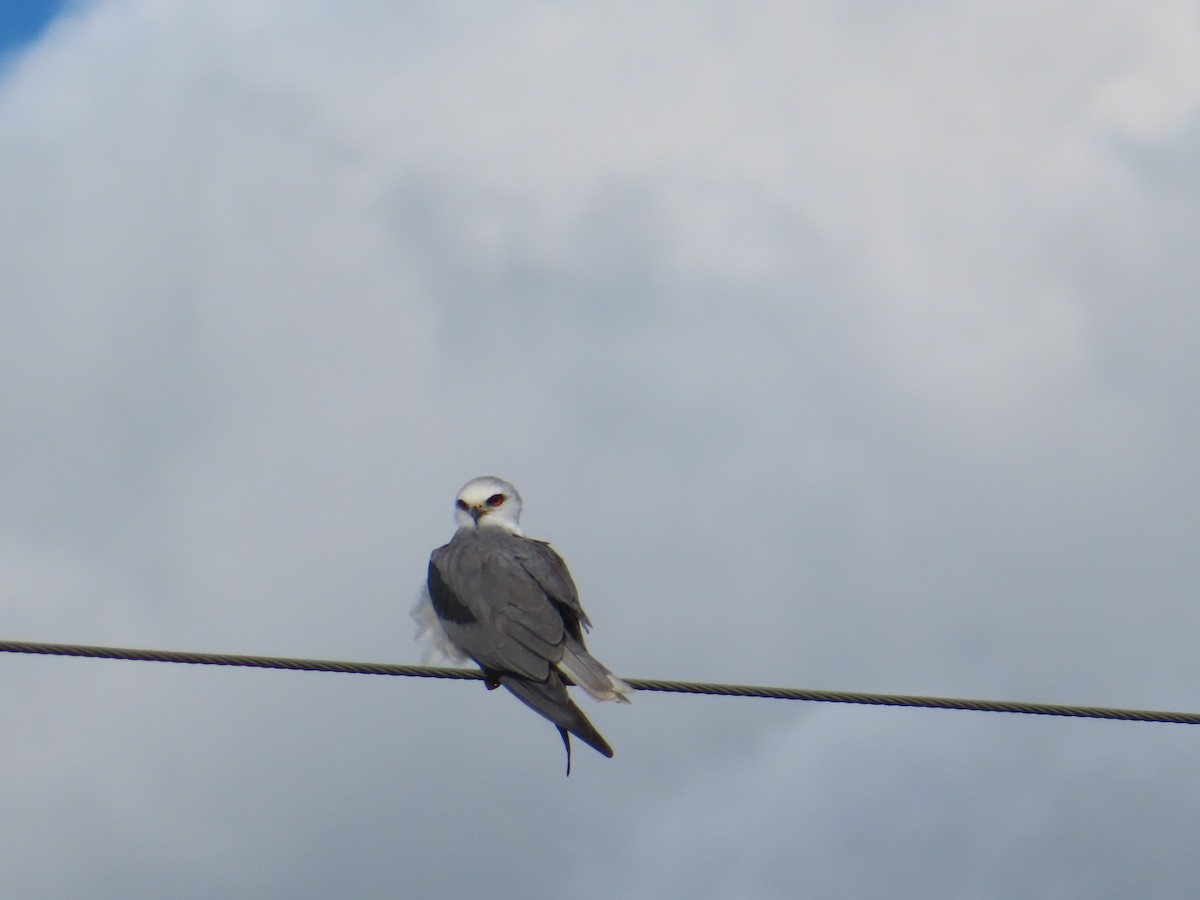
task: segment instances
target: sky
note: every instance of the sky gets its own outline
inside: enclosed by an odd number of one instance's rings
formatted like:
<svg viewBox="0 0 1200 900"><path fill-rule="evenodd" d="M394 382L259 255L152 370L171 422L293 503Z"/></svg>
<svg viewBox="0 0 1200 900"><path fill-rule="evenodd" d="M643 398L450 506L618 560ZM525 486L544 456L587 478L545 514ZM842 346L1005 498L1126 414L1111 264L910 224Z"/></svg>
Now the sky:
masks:
<svg viewBox="0 0 1200 900"><path fill-rule="evenodd" d="M411 618L431 550L452 536L454 492L474 475L498 474L521 489L526 534L550 540L568 561L593 624L588 647L618 675L1200 711L1198 606L1200 314L1200 7L1187 2L893 3L432 4L91 0L5 40L0 105L0 638L408 663L421 661ZM645 694L628 706L582 704L617 753L611 761L578 746L569 780L555 730L508 695L468 683L1 656L0 869L14 898L217 897L941 898L1195 896L1200 733L1187 727Z"/></svg>
<svg viewBox="0 0 1200 900"><path fill-rule="evenodd" d="M0 60L11 51L20 51L23 47L37 38L44 27L55 18L64 4L58 0L11 0L0 9Z"/></svg>

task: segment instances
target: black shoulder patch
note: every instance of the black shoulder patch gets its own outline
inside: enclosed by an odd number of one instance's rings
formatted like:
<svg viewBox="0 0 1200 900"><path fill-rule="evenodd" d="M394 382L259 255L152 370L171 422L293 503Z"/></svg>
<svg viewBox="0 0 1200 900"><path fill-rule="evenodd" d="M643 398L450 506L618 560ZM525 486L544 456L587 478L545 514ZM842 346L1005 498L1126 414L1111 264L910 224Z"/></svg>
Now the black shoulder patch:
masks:
<svg viewBox="0 0 1200 900"><path fill-rule="evenodd" d="M428 571L428 585L431 601L435 611L440 618L446 621L458 624L469 624L476 623L478 619L472 612L457 596L445 581L437 567L431 559Z"/></svg>

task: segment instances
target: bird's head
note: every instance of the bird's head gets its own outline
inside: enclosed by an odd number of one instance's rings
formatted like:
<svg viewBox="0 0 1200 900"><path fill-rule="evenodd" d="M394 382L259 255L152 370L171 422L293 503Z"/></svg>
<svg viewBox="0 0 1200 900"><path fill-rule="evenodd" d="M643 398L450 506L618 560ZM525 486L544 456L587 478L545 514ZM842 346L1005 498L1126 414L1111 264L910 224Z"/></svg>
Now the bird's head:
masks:
<svg viewBox="0 0 1200 900"><path fill-rule="evenodd" d="M474 478L461 488L456 497L456 521L459 528L499 527L518 535L522 533L518 525L522 506L521 496L510 483L492 476Z"/></svg>

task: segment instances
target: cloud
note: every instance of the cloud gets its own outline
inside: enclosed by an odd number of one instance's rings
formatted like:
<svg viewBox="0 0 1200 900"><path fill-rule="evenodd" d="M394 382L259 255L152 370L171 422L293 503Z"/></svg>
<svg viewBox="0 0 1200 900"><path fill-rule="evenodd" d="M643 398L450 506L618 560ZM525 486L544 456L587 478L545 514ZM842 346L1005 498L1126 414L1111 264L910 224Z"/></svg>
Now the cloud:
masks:
<svg viewBox="0 0 1200 900"><path fill-rule="evenodd" d="M0 311L0 587L9 637L415 662L409 615L430 549L449 537L453 491L474 474L497 473L521 487L529 533L554 540L580 582L598 656L623 674L1157 707L1192 707L1196 504L1194 400L1196 100L1183 77L1196 54L1194 18L1181 3L1134 15L1121 4L885 9L870 3L734 8L406 7L358 1L338 8L113 1L82 6L5 71L0 87ZM1186 833L1195 789L1180 730L650 696L625 709L588 710L618 752L613 762L582 756L565 782L557 737L517 704L467 685L6 658L9 790L4 866L23 895L161 896L557 894L792 896L801 884L824 896L1115 892L1140 878L1172 896L1195 885L1177 836Z"/></svg>

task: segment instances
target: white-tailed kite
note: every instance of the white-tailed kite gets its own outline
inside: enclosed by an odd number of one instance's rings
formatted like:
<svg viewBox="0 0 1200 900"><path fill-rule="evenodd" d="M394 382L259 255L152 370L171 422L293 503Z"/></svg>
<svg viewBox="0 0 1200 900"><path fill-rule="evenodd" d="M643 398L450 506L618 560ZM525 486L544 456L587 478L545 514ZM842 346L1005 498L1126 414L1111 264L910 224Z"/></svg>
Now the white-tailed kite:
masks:
<svg viewBox="0 0 1200 900"><path fill-rule="evenodd" d="M523 502L512 484L495 477L479 477L467 483L456 495L457 530L450 542L431 553L426 594L412 614L443 654L461 660L470 657L485 671L488 689L503 686L557 727L566 747L568 776L571 758L569 733L573 734L608 758L614 751L568 696L563 675L597 699L628 702L631 688L587 652L582 635L591 625L580 604L576 588L564 560L545 542L525 537L518 525Z"/></svg>

